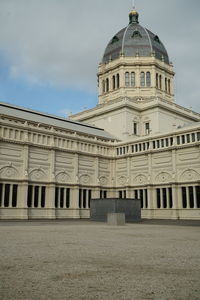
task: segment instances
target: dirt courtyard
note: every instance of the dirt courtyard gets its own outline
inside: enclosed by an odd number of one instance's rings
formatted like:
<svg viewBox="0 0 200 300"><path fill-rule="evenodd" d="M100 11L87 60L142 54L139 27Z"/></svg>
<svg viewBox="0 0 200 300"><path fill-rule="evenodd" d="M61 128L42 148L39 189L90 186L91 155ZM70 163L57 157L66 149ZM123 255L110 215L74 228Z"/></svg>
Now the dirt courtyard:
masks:
<svg viewBox="0 0 200 300"><path fill-rule="evenodd" d="M200 299L200 222L168 221L145 221L135 224L127 224L121 227L113 227L103 223L96 223L89 221L70 220L66 221L0 221L0 300L19 299L66 299L75 300L84 299L93 300L97 299L130 300L140 300L144 299L161 300L186 299L191 300Z"/></svg>

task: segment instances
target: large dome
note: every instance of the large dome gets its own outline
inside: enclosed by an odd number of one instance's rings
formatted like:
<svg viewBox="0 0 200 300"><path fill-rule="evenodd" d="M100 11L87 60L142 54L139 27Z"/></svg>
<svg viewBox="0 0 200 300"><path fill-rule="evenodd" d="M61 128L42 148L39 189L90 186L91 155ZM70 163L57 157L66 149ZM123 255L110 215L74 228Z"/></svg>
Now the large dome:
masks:
<svg viewBox="0 0 200 300"><path fill-rule="evenodd" d="M115 35L110 41L106 48L103 58L102 62L105 63L118 58L122 55L125 57L136 57L134 56L148 57L154 55L157 59L162 60L169 65L169 59L168 54L163 44L160 40L159 37L147 29L141 26L138 21L138 14L136 11L132 11L129 16L130 22L128 26L124 28Z"/></svg>

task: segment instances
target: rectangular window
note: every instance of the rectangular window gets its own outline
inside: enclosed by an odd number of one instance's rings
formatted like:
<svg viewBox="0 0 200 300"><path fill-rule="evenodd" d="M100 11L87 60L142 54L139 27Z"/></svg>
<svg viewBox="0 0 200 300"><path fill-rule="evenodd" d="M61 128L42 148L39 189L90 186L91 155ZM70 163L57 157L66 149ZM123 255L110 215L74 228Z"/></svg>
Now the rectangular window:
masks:
<svg viewBox="0 0 200 300"><path fill-rule="evenodd" d="M59 193L58 187L56 187L55 192L55 208L58 208L58 191Z"/></svg>
<svg viewBox="0 0 200 300"><path fill-rule="evenodd" d="M183 135L181 136L182 140L182 144L185 144L185 136Z"/></svg>
<svg viewBox="0 0 200 300"><path fill-rule="evenodd" d="M190 135L188 134L186 135L187 143L190 143Z"/></svg>
<svg viewBox="0 0 200 300"><path fill-rule="evenodd" d="M166 188L164 188L162 189L163 195L163 208L167 208L167 199Z"/></svg>
<svg viewBox="0 0 200 300"><path fill-rule="evenodd" d="M135 148L135 152L138 152L138 145L136 143Z"/></svg>
<svg viewBox="0 0 200 300"><path fill-rule="evenodd" d="M160 189L156 189L157 199L157 208L161 208L161 202L160 193Z"/></svg>
<svg viewBox="0 0 200 300"><path fill-rule="evenodd" d="M67 188L66 191L66 207L69 208L70 206L70 188Z"/></svg>
<svg viewBox="0 0 200 300"><path fill-rule="evenodd" d="M4 203L4 207L9 207L9 203L10 189L10 184L5 184L5 188Z"/></svg>
<svg viewBox="0 0 200 300"><path fill-rule="evenodd" d="M87 194L87 190L84 189L83 192L83 208L86 208L86 202Z"/></svg>
<svg viewBox="0 0 200 300"><path fill-rule="evenodd" d="M27 200L27 207L30 208L32 207L32 198L33 186L29 185L28 187Z"/></svg>
<svg viewBox="0 0 200 300"><path fill-rule="evenodd" d="M189 202L190 208L194 208L194 202L193 187L191 186L189 186Z"/></svg>
<svg viewBox="0 0 200 300"><path fill-rule="evenodd" d="M177 136L177 143L179 146L180 142L180 136Z"/></svg>
<svg viewBox="0 0 200 300"><path fill-rule="evenodd" d="M164 139L161 139L161 147L164 147Z"/></svg>
<svg viewBox="0 0 200 300"><path fill-rule="evenodd" d="M148 191L149 190L145 189L145 200L146 208L148 208Z"/></svg>
<svg viewBox="0 0 200 300"><path fill-rule="evenodd" d="M46 192L46 188L47 187L43 186L41 188L41 207L44 208L45 206L45 202Z"/></svg>
<svg viewBox="0 0 200 300"><path fill-rule="evenodd" d="M134 122L133 125L133 134L136 135L137 135L137 123Z"/></svg>
<svg viewBox="0 0 200 300"><path fill-rule="evenodd" d="M64 188L60 188L60 208L63 208L64 206Z"/></svg>
<svg viewBox="0 0 200 300"><path fill-rule="evenodd" d="M183 208L187 208L187 200L186 191L186 187L182 187L182 204Z"/></svg>
<svg viewBox="0 0 200 300"><path fill-rule="evenodd" d="M170 140L170 144L172 147L173 143L173 137L171 137Z"/></svg>
<svg viewBox="0 0 200 300"><path fill-rule="evenodd" d="M153 149L157 148L156 147L156 143L157 142L153 141Z"/></svg>
<svg viewBox="0 0 200 300"><path fill-rule="evenodd" d="M166 147L170 146L169 145L169 142L167 138L165 140Z"/></svg>
<svg viewBox="0 0 200 300"><path fill-rule="evenodd" d="M138 199L138 190L135 190L135 199Z"/></svg>
<svg viewBox="0 0 200 300"><path fill-rule="evenodd" d="M104 199L108 198L107 197L107 191L104 191L103 194Z"/></svg>
<svg viewBox="0 0 200 300"><path fill-rule="evenodd" d="M143 190L139 190L141 203L141 208L144 208L144 203L143 194Z"/></svg>
<svg viewBox="0 0 200 300"><path fill-rule="evenodd" d="M2 197L3 189L3 185L4 184L0 183L0 207L2 207Z"/></svg>
<svg viewBox="0 0 200 300"><path fill-rule="evenodd" d="M140 81L141 87L145 87L145 73L143 72L141 72L140 77Z"/></svg>
<svg viewBox="0 0 200 300"><path fill-rule="evenodd" d="M82 208L82 189L79 189L79 208Z"/></svg>
<svg viewBox="0 0 200 300"><path fill-rule="evenodd" d="M160 142L161 141L157 140L157 148L160 148Z"/></svg>
<svg viewBox="0 0 200 300"><path fill-rule="evenodd" d="M173 208L173 203L172 192L172 188L170 188L168 189L169 195L169 204L170 208Z"/></svg>
<svg viewBox="0 0 200 300"><path fill-rule="evenodd" d="M18 185L13 185L13 189L12 200L12 207L16 207L17 205L17 197Z"/></svg>
<svg viewBox="0 0 200 300"><path fill-rule="evenodd" d="M150 134L150 123L148 122L146 123L145 124L145 134L148 135Z"/></svg>
<svg viewBox="0 0 200 300"><path fill-rule="evenodd" d="M192 133L192 142L195 142L195 133Z"/></svg>
<svg viewBox="0 0 200 300"><path fill-rule="evenodd" d="M92 196L92 190L88 190L88 208L90 208L90 204Z"/></svg>
<svg viewBox="0 0 200 300"><path fill-rule="evenodd" d="M200 208L200 186L196 186L196 194L197 204L197 208Z"/></svg>
<svg viewBox="0 0 200 300"><path fill-rule="evenodd" d="M119 191L119 198L122 199L123 198L122 193L122 191Z"/></svg>
<svg viewBox="0 0 200 300"><path fill-rule="evenodd" d="M39 186L35 186L34 189L34 207L37 208L38 206L38 202L39 190Z"/></svg>

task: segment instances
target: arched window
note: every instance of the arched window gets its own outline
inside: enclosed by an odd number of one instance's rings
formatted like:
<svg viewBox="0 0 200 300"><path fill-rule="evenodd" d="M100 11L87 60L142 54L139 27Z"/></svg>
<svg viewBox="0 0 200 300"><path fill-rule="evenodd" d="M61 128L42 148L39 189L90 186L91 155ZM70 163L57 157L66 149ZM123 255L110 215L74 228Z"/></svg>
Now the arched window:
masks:
<svg viewBox="0 0 200 300"><path fill-rule="evenodd" d="M170 95L171 91L171 82L169 78L168 83L168 92Z"/></svg>
<svg viewBox="0 0 200 300"><path fill-rule="evenodd" d="M104 94L106 90L105 87L105 80L103 80L102 83L102 91Z"/></svg>
<svg viewBox="0 0 200 300"><path fill-rule="evenodd" d="M146 74L146 83L147 87L150 87L151 85L151 74L152 73L148 72Z"/></svg>
<svg viewBox="0 0 200 300"><path fill-rule="evenodd" d="M158 88L158 72L156 75L156 88Z"/></svg>
<svg viewBox="0 0 200 300"><path fill-rule="evenodd" d="M140 84L143 88L145 85L145 73L143 72L141 72L140 77Z"/></svg>
<svg viewBox="0 0 200 300"><path fill-rule="evenodd" d="M120 86L120 77L118 73L117 75L117 88L121 87Z"/></svg>
<svg viewBox="0 0 200 300"><path fill-rule="evenodd" d="M167 82L168 82L166 77L165 80L165 91L168 92Z"/></svg>
<svg viewBox="0 0 200 300"><path fill-rule="evenodd" d="M135 72L131 72L131 87L135 87Z"/></svg>
<svg viewBox="0 0 200 300"><path fill-rule="evenodd" d="M129 82L129 72L126 72L125 75L125 86L128 87L129 87L130 83Z"/></svg>
<svg viewBox="0 0 200 300"><path fill-rule="evenodd" d="M115 90L116 86L115 85L115 76L113 76L112 79L113 86L113 90Z"/></svg>
<svg viewBox="0 0 200 300"><path fill-rule="evenodd" d="M109 92L109 79L107 77L106 82L106 92Z"/></svg>
<svg viewBox="0 0 200 300"><path fill-rule="evenodd" d="M162 76L160 74L159 79L159 88L162 89Z"/></svg>

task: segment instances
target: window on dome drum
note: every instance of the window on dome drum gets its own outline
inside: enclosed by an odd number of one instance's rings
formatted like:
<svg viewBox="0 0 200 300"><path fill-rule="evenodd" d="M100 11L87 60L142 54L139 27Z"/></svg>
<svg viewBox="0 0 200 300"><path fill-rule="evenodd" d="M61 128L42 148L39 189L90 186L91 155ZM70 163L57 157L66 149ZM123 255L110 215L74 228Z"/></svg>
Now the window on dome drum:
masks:
<svg viewBox="0 0 200 300"><path fill-rule="evenodd" d="M157 72L156 77L156 88L160 87L159 86L158 82L159 76Z"/></svg>
<svg viewBox="0 0 200 300"><path fill-rule="evenodd" d="M145 87L145 73L143 72L141 72L140 77L140 85L143 87Z"/></svg>
<svg viewBox="0 0 200 300"><path fill-rule="evenodd" d="M156 35L154 38L155 41L159 43L161 43L159 37Z"/></svg>
<svg viewBox="0 0 200 300"><path fill-rule="evenodd" d="M146 74L146 83L147 87L150 87L151 85L151 74L152 73L148 72Z"/></svg>
<svg viewBox="0 0 200 300"><path fill-rule="evenodd" d="M115 85L115 76L112 77L113 86L113 90L115 90L116 86Z"/></svg>
<svg viewBox="0 0 200 300"><path fill-rule="evenodd" d="M118 89L120 86L120 77L118 73L116 77L117 77L116 81L117 79L117 83L116 84Z"/></svg>
<svg viewBox="0 0 200 300"><path fill-rule="evenodd" d="M171 83L169 78L168 80L168 92L170 95L171 91Z"/></svg>
<svg viewBox="0 0 200 300"><path fill-rule="evenodd" d="M132 35L132 38L142 38L142 37L141 33L137 30L135 30Z"/></svg>
<svg viewBox="0 0 200 300"><path fill-rule="evenodd" d="M129 72L126 72L125 75L125 86L128 87L129 87Z"/></svg>
<svg viewBox="0 0 200 300"><path fill-rule="evenodd" d="M131 72L131 87L135 87L135 72Z"/></svg>
<svg viewBox="0 0 200 300"><path fill-rule="evenodd" d="M113 44L119 41L119 38L116 36L115 35L112 39L111 44Z"/></svg>
<svg viewBox="0 0 200 300"><path fill-rule="evenodd" d="M162 75L160 75L159 78L159 88L162 89Z"/></svg>
<svg viewBox="0 0 200 300"><path fill-rule="evenodd" d="M109 92L109 79L107 77L106 82L106 92Z"/></svg>
<svg viewBox="0 0 200 300"><path fill-rule="evenodd" d="M167 82L168 82L166 77L165 80L165 91L168 92Z"/></svg>

